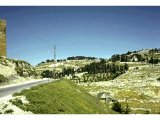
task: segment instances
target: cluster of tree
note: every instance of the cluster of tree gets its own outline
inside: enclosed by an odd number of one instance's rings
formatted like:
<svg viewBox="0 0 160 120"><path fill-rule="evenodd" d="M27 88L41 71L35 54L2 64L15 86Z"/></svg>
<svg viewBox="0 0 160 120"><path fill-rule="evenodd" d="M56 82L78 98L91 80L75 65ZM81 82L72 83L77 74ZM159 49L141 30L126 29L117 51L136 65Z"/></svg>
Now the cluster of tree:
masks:
<svg viewBox="0 0 160 120"><path fill-rule="evenodd" d="M41 76L44 78L57 78L64 77L66 74L67 76L72 75L72 77L75 73L75 72L73 68L65 68L61 71L63 72L58 72L46 70L41 73Z"/></svg>
<svg viewBox="0 0 160 120"><path fill-rule="evenodd" d="M98 59L94 57L90 57L80 56L74 56L72 57L68 57L67 60L86 60L84 59L89 60L93 60ZM45 63L54 62L54 59L48 59L45 61L43 61L37 65L39 65ZM61 62L66 61L66 59L58 59L57 62Z"/></svg>
<svg viewBox="0 0 160 120"><path fill-rule="evenodd" d="M66 76L72 75L72 77L75 73L74 68L64 68L62 71L62 76L68 75Z"/></svg>
<svg viewBox="0 0 160 120"><path fill-rule="evenodd" d="M66 61L66 59L58 59L57 62L61 62Z"/></svg>
<svg viewBox="0 0 160 120"><path fill-rule="evenodd" d="M86 74L88 73L84 74L83 75L81 79L81 80L75 82L85 82L83 83L89 82L93 82L106 81L111 80L119 76L121 73L103 73L91 74Z"/></svg>
<svg viewBox="0 0 160 120"><path fill-rule="evenodd" d="M113 63L111 64L106 64L106 60L103 59L99 62L95 62L88 64L90 65L85 65L85 67L81 68L82 70L82 72L88 72L88 74L92 74L103 73L115 73L113 74L118 73L124 73L127 69L128 71L128 65L127 64L121 65L117 65Z"/></svg>
<svg viewBox="0 0 160 120"><path fill-rule="evenodd" d="M123 62L128 62L132 61L135 62L135 59L132 58L136 58L136 61L139 62L145 62L143 61L149 62L148 56L149 55L154 55L156 53L160 53L160 47L159 49L157 48L153 49L151 49L148 51L148 55L147 54L144 55L146 56L142 56L142 55L138 53L140 51L132 51L134 52L128 51L127 53L123 54L116 54L111 56L110 61L114 62L118 61ZM153 61L155 60L152 61L151 59L150 63L151 62L155 63ZM156 59L155 62L156 64Z"/></svg>
<svg viewBox="0 0 160 120"><path fill-rule="evenodd" d="M69 75L73 76L74 79L74 77L76 72L85 72L87 73L83 75L81 80L79 79L78 79L79 81L77 82L92 82L105 81L113 79L124 73L125 73L126 70L128 70L128 66L127 64L121 65L117 65L113 63L111 64L107 64L105 59L103 59L99 62L95 62L88 64L90 65L85 65L84 67L77 69L79 70L74 70L74 68L65 68L61 71L63 72L56 73L53 71L51 71L47 70L42 72L41 76L44 78L57 78L64 77L65 75L69 76Z"/></svg>
<svg viewBox="0 0 160 120"><path fill-rule="evenodd" d="M158 58L155 58L151 57L148 61L148 63L153 64L158 64L160 61Z"/></svg>
<svg viewBox="0 0 160 120"><path fill-rule="evenodd" d="M93 60L98 59L94 57L90 57L80 56L74 56L72 57L68 57L67 60L85 60L85 59L89 60Z"/></svg>
<svg viewBox="0 0 160 120"><path fill-rule="evenodd" d="M113 62L119 61L122 62L130 62L131 61L135 62L134 56L137 60L137 62L142 62L146 60L144 57L141 57L143 56L137 53L133 53L135 54L131 55L130 56L131 52L127 52L126 54L120 54L122 55L116 54L114 55L109 59Z"/></svg>
<svg viewBox="0 0 160 120"><path fill-rule="evenodd" d="M160 53L160 48L157 48L149 50L149 54L158 53Z"/></svg>
<svg viewBox="0 0 160 120"><path fill-rule="evenodd" d="M81 68L81 72L87 72L82 76L81 80L77 79L75 80L80 80L76 82L91 82L106 81L111 80L115 78L124 73L125 73L126 70L128 70L128 66L127 64L121 65L117 65L113 63L112 64L108 64L107 65L106 60L103 59L99 62L95 62L88 64L90 65L84 65L86 66Z"/></svg>
<svg viewBox="0 0 160 120"><path fill-rule="evenodd" d="M54 59L49 59L51 60L47 59L46 61L47 63L52 62L54 62Z"/></svg>
<svg viewBox="0 0 160 120"><path fill-rule="evenodd" d="M44 64L45 63L54 62L54 59L49 60L48 58L46 61L42 61L41 63L38 63L38 65Z"/></svg>
<svg viewBox="0 0 160 120"><path fill-rule="evenodd" d="M42 72L41 75L43 78L52 78L57 79L61 77L62 77L62 73L57 72L53 71L46 70Z"/></svg>
<svg viewBox="0 0 160 120"><path fill-rule="evenodd" d="M49 60L48 58L46 61L42 61L41 63L38 63L38 65L51 62L54 62L54 59Z"/></svg>

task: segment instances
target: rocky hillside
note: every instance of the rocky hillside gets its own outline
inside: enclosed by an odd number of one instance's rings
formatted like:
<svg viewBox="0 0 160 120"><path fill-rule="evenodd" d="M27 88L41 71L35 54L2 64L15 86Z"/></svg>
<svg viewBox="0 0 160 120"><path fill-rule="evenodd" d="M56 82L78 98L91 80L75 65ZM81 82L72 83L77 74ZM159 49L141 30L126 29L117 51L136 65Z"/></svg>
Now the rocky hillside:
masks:
<svg viewBox="0 0 160 120"><path fill-rule="evenodd" d="M160 66L158 65L154 66L148 65L143 65L145 66L132 67L125 73L113 80L105 82L96 82L89 84L88 83L84 84L84 83L79 85L83 85L86 90L93 95L95 95L95 96L100 92L108 92L110 93L112 98L118 100L122 105L125 109L127 103L130 109L130 113L151 113L155 114L160 113L160 93L159 86L160 88L160 83L158 78L160 77Z"/></svg>
<svg viewBox="0 0 160 120"><path fill-rule="evenodd" d="M18 60L8 59L0 58L0 74L6 78L11 82L12 82L18 79L21 79L33 76L36 76L36 73L34 68L28 63L24 61ZM1 84L3 84L2 82Z"/></svg>
<svg viewBox="0 0 160 120"><path fill-rule="evenodd" d="M61 72L63 68L72 68L76 69L80 67L84 67L86 64L89 64L95 61L96 60L67 60L65 61L61 61L53 62L55 61L49 62L43 62L37 65L35 68L38 73L41 73L42 71L49 70L53 71L53 69L59 72Z"/></svg>
<svg viewBox="0 0 160 120"><path fill-rule="evenodd" d="M127 62L149 62L150 59L155 59L160 60L160 48L155 48L153 49L144 49L137 51L128 51L127 53L121 54L116 54L111 57L110 60L114 62L116 61Z"/></svg>

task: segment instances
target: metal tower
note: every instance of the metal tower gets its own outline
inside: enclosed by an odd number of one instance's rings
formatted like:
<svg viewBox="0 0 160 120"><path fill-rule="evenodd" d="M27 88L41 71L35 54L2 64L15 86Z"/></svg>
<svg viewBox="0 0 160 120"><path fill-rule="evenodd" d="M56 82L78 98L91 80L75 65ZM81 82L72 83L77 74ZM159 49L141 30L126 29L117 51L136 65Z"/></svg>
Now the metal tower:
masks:
<svg viewBox="0 0 160 120"><path fill-rule="evenodd" d="M54 44L54 60L56 63L56 46Z"/></svg>

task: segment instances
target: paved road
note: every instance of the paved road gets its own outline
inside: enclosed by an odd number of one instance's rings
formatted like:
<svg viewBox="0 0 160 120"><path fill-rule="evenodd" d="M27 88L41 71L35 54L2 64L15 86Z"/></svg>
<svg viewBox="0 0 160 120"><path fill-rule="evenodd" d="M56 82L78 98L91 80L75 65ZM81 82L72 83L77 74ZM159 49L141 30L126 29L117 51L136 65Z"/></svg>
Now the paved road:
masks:
<svg viewBox="0 0 160 120"><path fill-rule="evenodd" d="M10 95L16 92L22 91L24 89L28 89L32 87L33 86L34 86L45 83L50 82L56 81L54 80L48 80L50 81L46 80L42 80L40 81L36 81L32 82L34 81L28 83L16 85L8 87L2 88L0 88L0 98L3 97L8 96L6 95Z"/></svg>

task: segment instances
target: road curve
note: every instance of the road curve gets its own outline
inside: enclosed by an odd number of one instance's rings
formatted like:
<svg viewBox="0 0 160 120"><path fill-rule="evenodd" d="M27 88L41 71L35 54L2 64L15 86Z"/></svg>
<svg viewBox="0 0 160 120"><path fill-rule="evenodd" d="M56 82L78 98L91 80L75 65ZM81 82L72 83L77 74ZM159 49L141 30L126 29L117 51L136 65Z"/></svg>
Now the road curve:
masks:
<svg viewBox="0 0 160 120"><path fill-rule="evenodd" d="M10 95L16 92L22 91L24 89L28 89L32 87L33 86L34 86L45 83L50 82L56 81L54 80L40 80L38 81L33 81L28 83L22 84L20 84L12 86L1 88L0 89L0 98L3 97L8 96L6 95Z"/></svg>

